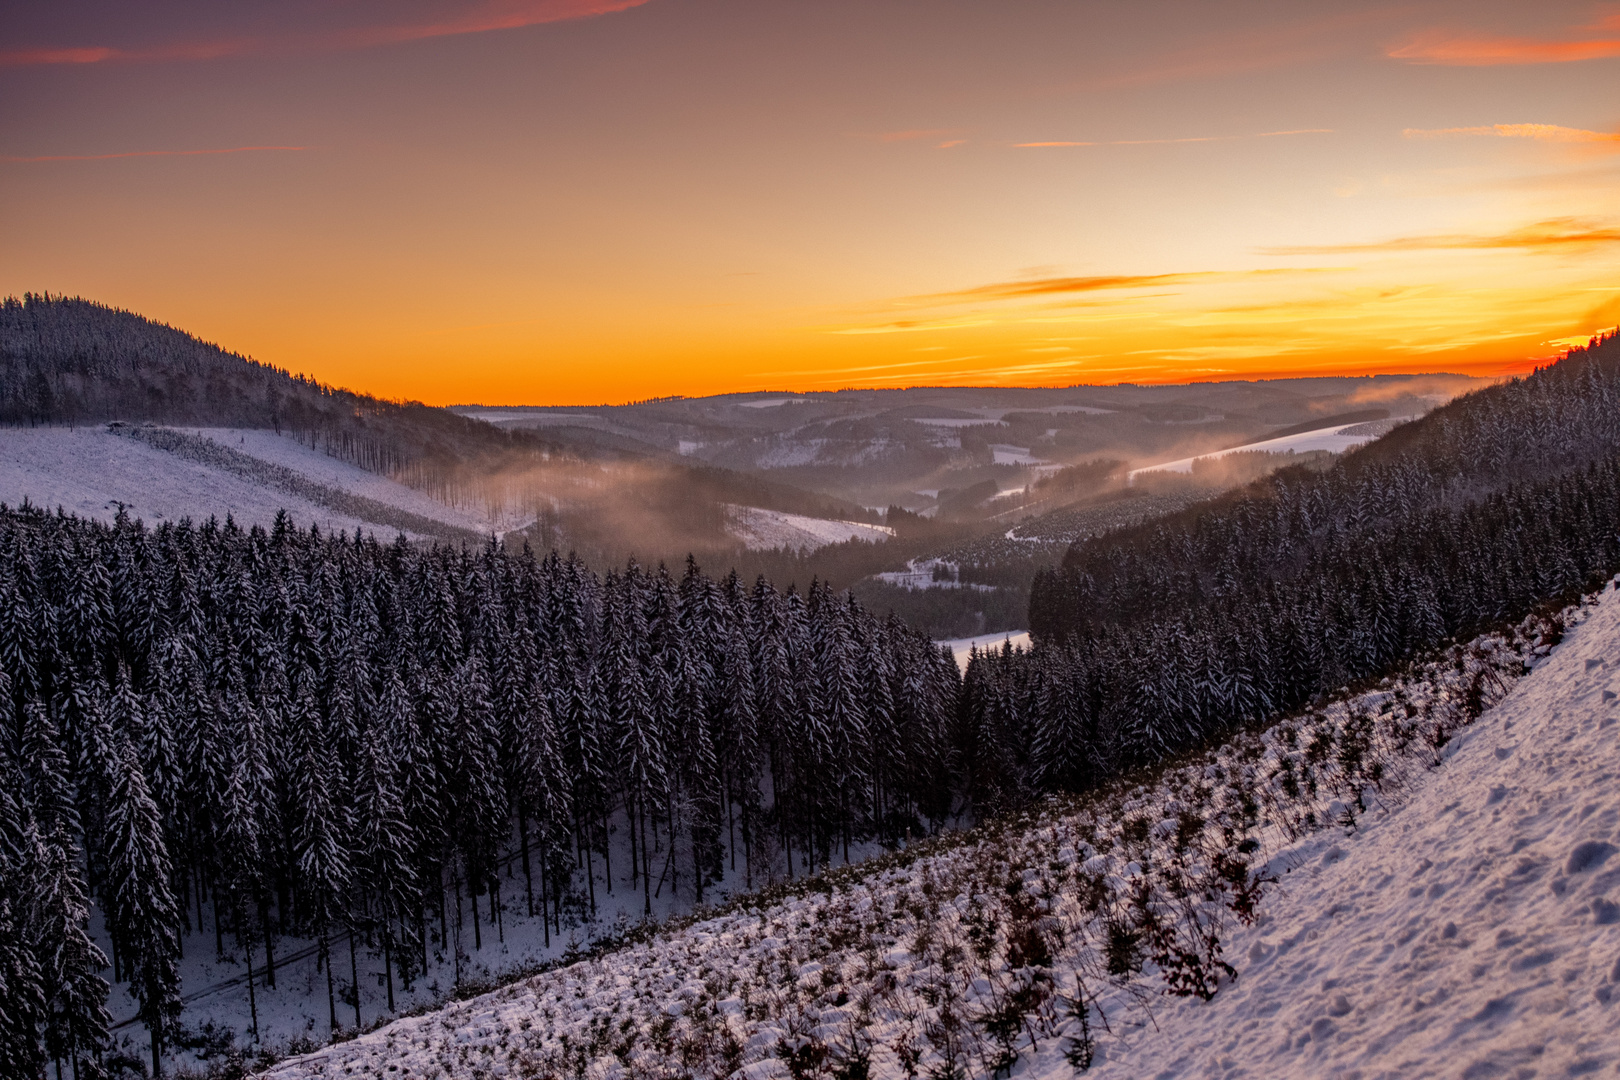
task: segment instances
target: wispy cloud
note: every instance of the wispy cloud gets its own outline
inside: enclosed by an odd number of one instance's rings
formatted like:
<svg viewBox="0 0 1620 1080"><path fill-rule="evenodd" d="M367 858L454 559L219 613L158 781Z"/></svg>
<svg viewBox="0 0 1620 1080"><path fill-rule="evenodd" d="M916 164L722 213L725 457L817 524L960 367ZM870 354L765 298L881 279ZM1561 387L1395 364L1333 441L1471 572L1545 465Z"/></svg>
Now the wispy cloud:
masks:
<svg viewBox="0 0 1620 1080"><path fill-rule="evenodd" d="M1492 249L1538 251L1563 251L1620 243L1620 228L1571 218L1548 219L1507 233L1489 234L1442 233L1403 237L1367 243L1270 247L1261 249L1263 254L1286 256L1415 251L1450 249Z"/></svg>
<svg viewBox="0 0 1620 1080"><path fill-rule="evenodd" d="M1620 134L1587 130L1547 124L1496 124L1485 126L1459 127L1436 129L1404 129L1402 133L1406 138L1431 139L1480 136L1487 137L1510 138L1567 143L1598 143L1609 142L1620 143Z"/></svg>
<svg viewBox="0 0 1620 1080"><path fill-rule="evenodd" d="M179 40L140 46L33 47L0 52L0 66L77 65L111 62L154 62L209 59L267 52L344 51L405 42L502 30L587 18L639 7L650 0L483 0L469 10L451 13L442 18L408 22L379 21L367 24L283 33L248 34L205 40Z"/></svg>
<svg viewBox="0 0 1620 1080"><path fill-rule="evenodd" d="M0 161L11 163L65 162L74 161L94 161L130 158L220 155L262 151L301 151L308 148L303 146L260 145L213 149L133 151L103 154L85 155L2 156Z"/></svg>
<svg viewBox="0 0 1620 1080"><path fill-rule="evenodd" d="M1162 287L1192 283L1336 272L1340 267L1312 267L1234 271L1203 271L1140 275L1050 276L993 283L957 290L906 297L900 303L924 306L941 306L960 303L1066 296L1104 291Z"/></svg>
<svg viewBox="0 0 1620 1080"><path fill-rule="evenodd" d="M1023 142L1013 144L1015 148L1051 148L1156 145L1217 142L1310 134L1324 134L1333 133L1333 129L1318 129L1299 129L1238 135L1095 141L1074 141L1064 140Z"/></svg>
<svg viewBox="0 0 1620 1080"><path fill-rule="evenodd" d="M1197 278L1213 276L1213 272L1130 275L1052 277L996 283L940 293L918 295L906 298L906 303L935 305L983 300L1001 300L1086 293L1104 290L1129 289L1183 283Z"/></svg>
<svg viewBox="0 0 1620 1080"><path fill-rule="evenodd" d="M1620 28L1620 13L1612 13L1583 28L1587 36L1560 39L1510 36L1471 36L1440 30L1427 31L1387 51L1389 57L1422 64L1461 66L1485 66L1565 63L1620 56L1620 36L1613 36Z"/></svg>

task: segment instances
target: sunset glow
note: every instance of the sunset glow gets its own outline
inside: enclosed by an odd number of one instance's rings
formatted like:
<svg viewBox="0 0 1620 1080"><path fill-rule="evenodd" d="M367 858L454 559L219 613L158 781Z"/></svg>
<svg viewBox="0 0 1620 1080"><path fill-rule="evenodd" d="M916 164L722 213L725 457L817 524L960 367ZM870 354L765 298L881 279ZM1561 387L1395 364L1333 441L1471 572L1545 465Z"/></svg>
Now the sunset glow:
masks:
<svg viewBox="0 0 1620 1080"><path fill-rule="evenodd" d="M738 3L727 0L495 0L215 5L182 0L138 11L102 0L74 0L8 16L0 33L1 294L72 293L135 310L277 365L376 394L441 403L592 403L761 389L1150 382L1372 372L1516 373L1620 319L1620 6L1437 2L1309 8L1287 3Z"/></svg>

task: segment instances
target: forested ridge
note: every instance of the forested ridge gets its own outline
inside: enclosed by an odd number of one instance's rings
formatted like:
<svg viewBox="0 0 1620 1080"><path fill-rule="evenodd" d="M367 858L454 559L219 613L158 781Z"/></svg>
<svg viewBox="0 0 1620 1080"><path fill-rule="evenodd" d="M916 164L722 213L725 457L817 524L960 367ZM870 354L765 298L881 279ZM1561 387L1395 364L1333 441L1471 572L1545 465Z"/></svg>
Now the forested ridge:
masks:
<svg viewBox="0 0 1620 1080"><path fill-rule="evenodd" d="M205 930L273 982L277 937L361 935L406 985L425 968L429 949L447 951L466 902L476 941L516 902L560 932L595 911L598 889L628 880L650 911L654 883L700 902L727 862L753 880L758 862L803 874L847 854L849 842L930 829L952 810L947 740L960 679L951 656L892 619L880 621L818 582L803 595L737 579L629 567L598 577L578 561L500 548L422 548L294 530L163 524L155 532L122 517L111 526L27 510L0 514L0 693L6 751L0 801L0 976L5 986L0 1073L35 1076L46 1058L93 1057L104 1045L106 985L84 922L90 902L108 915L113 979L128 982L158 1049L177 1014L180 931ZM521 859L523 897L501 896L500 860ZM610 866L609 830L628 836L631 866ZM326 958L329 1004L338 1025L330 957Z"/></svg>
<svg viewBox="0 0 1620 1080"><path fill-rule="evenodd" d="M962 747L967 791L979 807L1015 804L1045 790L1086 787L1130 768L1220 737L1236 725L1291 712L1349 683L1381 674L1424 650L1525 615L1538 604L1591 585L1620 568L1620 342L1613 333L1530 375L1467 395L1353 453L1325 473L1291 468L1211 503L1077 544L1058 568L1040 573L1031 592L1030 627L1037 646L1028 654L984 654L971 663L964 684Z"/></svg>
<svg viewBox="0 0 1620 1080"><path fill-rule="evenodd" d="M1055 790L1081 790L1382 673L1433 647L1522 615L1620 570L1620 344L1612 336L1528 377L1464 397L1321 472L1291 469L1227 497L1080 544L1037 582L1030 609L1036 649L977 655L961 680L949 655L893 618L880 620L820 582L798 591L631 564L599 575L580 561L509 545L420 547L278 526L101 524L25 508L0 513L0 1074L35 1077L54 1058L92 1075L107 1038L105 966L131 989L159 1052L179 1013L177 959L184 933L206 932L249 966L249 981L274 978L277 940L291 934L320 941L333 1028L339 1025L330 951L341 938L378 952L390 983L419 978L432 951L448 952L466 904L475 940L515 904L542 915L550 934L587 919L609 879L647 895L664 884L698 901L730 865L751 884L776 865L796 874L826 866L856 840L891 842L962 812L980 818ZM87 932L91 905L104 914L112 955L102 957ZM519 864L522 895L503 895L502 862Z"/></svg>

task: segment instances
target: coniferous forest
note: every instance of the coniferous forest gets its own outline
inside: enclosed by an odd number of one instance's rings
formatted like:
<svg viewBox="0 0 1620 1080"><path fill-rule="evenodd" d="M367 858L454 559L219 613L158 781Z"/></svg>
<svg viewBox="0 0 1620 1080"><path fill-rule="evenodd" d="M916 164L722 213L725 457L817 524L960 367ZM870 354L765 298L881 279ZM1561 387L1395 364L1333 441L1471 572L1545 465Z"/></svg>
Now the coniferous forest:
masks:
<svg viewBox="0 0 1620 1080"><path fill-rule="evenodd" d="M0 645L8 756L0 789L1 965L9 1004L0 1072L34 1076L44 1060L94 1054L107 1030L100 959L83 926L90 902L109 916L112 978L128 982L157 1047L179 1011L177 965L181 929L204 928L272 981L279 935L318 938L330 989L333 940L360 932L380 952L389 977L410 984L465 912L480 939L512 903L545 916L553 933L587 918L609 876L641 892L648 914L657 886L700 901L728 862L751 880L762 851L801 875L847 854L851 840L894 839L942 821L951 809L946 739L960 679L954 660L923 637L815 584L805 594L707 577L691 564L677 576L632 565L599 578L576 560L499 549L415 548L279 528L244 532L231 525L140 527L13 511L0 518ZM500 865L519 859L523 894L502 896ZM608 843L610 829L628 839L629 867L609 864L625 845Z"/></svg>
<svg viewBox="0 0 1620 1080"><path fill-rule="evenodd" d="M481 935L516 905L543 917L550 934L589 918L607 881L630 882L648 912L661 885L701 900L731 866L753 884L778 860L796 875L848 858L853 842L894 842L960 815L978 819L1053 791L1085 789L1393 669L1420 652L1522 615L1620 570L1620 343L1611 337L1530 376L1463 397L1321 472L1294 468L1174 516L1088 540L1036 581L1030 613L1035 649L976 655L962 680L948 651L816 582L805 591L631 564L599 575L576 559L499 547L427 547L278 527L90 522L24 507L0 515L0 1074L36 1077L52 1059L90 1076L107 1041L107 977L129 985L158 1056L180 1009L177 966L183 933L203 931L241 956L249 978L274 979L278 939L294 935L320 942L333 1028L339 1024L332 960L359 937L408 986L465 915ZM103 914L112 949L104 958L87 931L92 905Z"/></svg>
<svg viewBox="0 0 1620 1080"><path fill-rule="evenodd" d="M1344 686L1386 672L1422 651L1522 616L1549 599L1568 596L1620 570L1620 339L1612 334L1529 376L1470 394L1354 453L1326 472L1291 468L1212 502L1073 546L1060 566L1037 576L1030 606L1032 653L980 655L966 673L959 745L970 768L962 781L978 807L1013 805L1045 790L1086 788L1131 768L1219 738L1237 725L1289 713Z"/></svg>

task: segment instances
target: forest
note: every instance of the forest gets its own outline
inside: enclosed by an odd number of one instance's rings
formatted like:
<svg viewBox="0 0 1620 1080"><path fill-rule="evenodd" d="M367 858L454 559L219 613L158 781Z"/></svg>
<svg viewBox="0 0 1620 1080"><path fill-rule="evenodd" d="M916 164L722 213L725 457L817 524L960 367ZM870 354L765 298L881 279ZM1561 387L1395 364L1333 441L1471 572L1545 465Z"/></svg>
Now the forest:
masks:
<svg viewBox="0 0 1620 1080"><path fill-rule="evenodd" d="M629 836L629 878L650 909L654 883L701 900L726 861L752 879L781 855L790 877L824 867L854 839L899 837L937 827L952 810L946 738L959 687L955 660L924 637L816 583L806 593L704 576L691 561L680 575L631 565L599 577L578 561L497 547L414 547L279 527L244 532L229 522L147 528L121 517L111 527L23 508L0 515L0 665L5 750L0 800L0 977L7 988L0 1073L36 1076L47 1057L88 1069L106 1041L104 964L84 927L89 903L108 916L113 979L129 984L153 1037L154 1070L180 1006L176 966L182 931L209 929L222 955L229 937L249 969L273 981L277 937L294 933L321 941L333 1029L339 1025L330 951L335 935L379 951L389 979L410 984L468 910L476 938L513 902L548 919L548 935L587 920L612 869L609 830ZM503 898L497 866L518 852L525 895Z"/></svg>
<svg viewBox="0 0 1620 1080"><path fill-rule="evenodd" d="M1239 725L1288 714L1345 686L1385 674L1416 654L1524 616L1551 599L1568 597L1620 570L1620 341L1613 333L1528 376L1470 394L1344 458L1332 469L1293 468L1175 514L1076 544L1058 567L1037 574L1030 605L1032 652L979 655L966 672L958 753L973 766L961 783L978 808L1015 805L1044 790L1090 787L1127 769L1218 740Z"/></svg>
<svg viewBox="0 0 1620 1080"><path fill-rule="evenodd" d="M390 987L416 979L467 913L478 936L515 904L543 917L549 935L590 920L601 882L627 878L645 897L666 883L700 901L729 865L751 886L781 865L794 876L823 871L859 841L883 843L1024 807L1046 792L1087 790L1399 668L1411 659L1589 588L1620 568L1620 347L1612 334L1529 376L1467 395L1327 468L1289 468L1226 495L1082 542L1035 580L1029 612L1035 648L975 655L965 674L928 638L817 581L804 590L631 562L599 574L577 558L505 544L415 546L291 527L243 530L231 523L100 524L25 506L0 512L0 1074L34 1077L52 1060L93 1076L107 1044L106 975L129 986L151 1035L155 1071L179 1009L177 964L182 934L205 931L247 965L247 987L274 976L277 940L293 934L320 942L332 1030L340 1028L334 961L341 948L379 953ZM104 957L88 931L92 907L103 915L111 948ZM522 896L503 895L501 864L521 865Z"/></svg>

